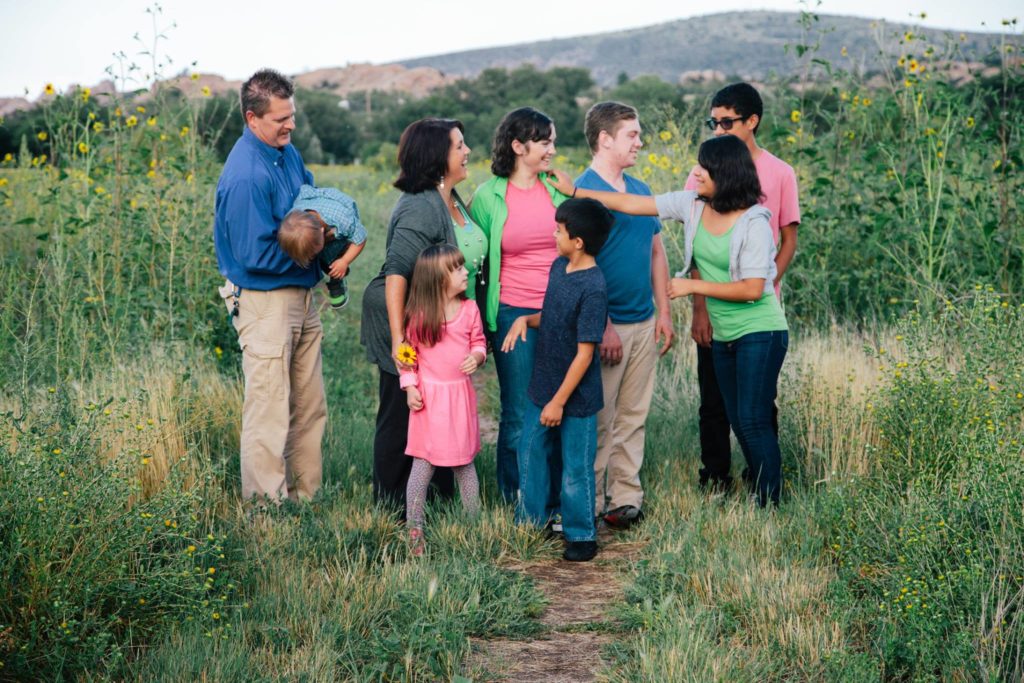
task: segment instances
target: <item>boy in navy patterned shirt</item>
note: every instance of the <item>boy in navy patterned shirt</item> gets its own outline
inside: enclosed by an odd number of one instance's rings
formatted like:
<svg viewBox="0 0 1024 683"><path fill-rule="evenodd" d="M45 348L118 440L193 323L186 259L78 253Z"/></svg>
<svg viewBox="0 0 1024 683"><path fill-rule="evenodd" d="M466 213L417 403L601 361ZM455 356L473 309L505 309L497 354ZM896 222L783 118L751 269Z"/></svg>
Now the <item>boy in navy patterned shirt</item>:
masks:
<svg viewBox="0 0 1024 683"><path fill-rule="evenodd" d="M555 240L560 257L552 264L541 312L515 320L501 348L509 352L519 339L525 340L527 327L539 328L534 367L528 391L530 402L525 415L522 437L518 450L520 497L515 518L543 527L557 512L549 506L550 479L549 460L561 458L560 512L566 541L565 560L588 561L597 553L594 500L595 496L594 464L597 438L596 417L603 405L599 357L595 350L603 337L607 316L607 296L605 280L594 259L607 239L614 218L601 203L587 199L568 199L557 208Z"/></svg>

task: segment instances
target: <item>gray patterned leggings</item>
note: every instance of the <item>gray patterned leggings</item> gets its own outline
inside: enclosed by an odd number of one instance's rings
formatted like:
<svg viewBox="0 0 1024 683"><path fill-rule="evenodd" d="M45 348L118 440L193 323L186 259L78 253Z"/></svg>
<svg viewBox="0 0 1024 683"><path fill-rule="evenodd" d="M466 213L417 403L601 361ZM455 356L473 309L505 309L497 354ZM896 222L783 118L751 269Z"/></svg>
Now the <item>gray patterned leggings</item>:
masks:
<svg viewBox="0 0 1024 683"><path fill-rule="evenodd" d="M423 529L424 519L424 506L427 492L435 467L425 459L415 457L409 477L406 491L408 521L411 528ZM466 465L451 468L458 485L463 508L469 515L474 516L478 513L480 505L479 500L479 486L477 474L473 462Z"/></svg>

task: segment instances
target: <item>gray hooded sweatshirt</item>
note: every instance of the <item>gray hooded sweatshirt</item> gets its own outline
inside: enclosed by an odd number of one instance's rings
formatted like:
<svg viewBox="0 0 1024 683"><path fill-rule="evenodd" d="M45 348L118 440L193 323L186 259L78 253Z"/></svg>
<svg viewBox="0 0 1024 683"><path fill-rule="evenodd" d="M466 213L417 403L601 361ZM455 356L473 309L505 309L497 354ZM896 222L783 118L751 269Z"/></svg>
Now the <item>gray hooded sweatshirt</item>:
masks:
<svg viewBox="0 0 1024 683"><path fill-rule="evenodd" d="M775 259L777 252L769 222L770 211L762 206L756 205L751 207L738 218L733 228L730 243L729 270L730 278L735 281L753 278L764 278L764 294L774 293L774 281L777 274ZM689 273L692 266L694 240L705 202L698 199L696 191L676 191L655 196L659 218L679 220L684 225L684 263L681 274Z"/></svg>

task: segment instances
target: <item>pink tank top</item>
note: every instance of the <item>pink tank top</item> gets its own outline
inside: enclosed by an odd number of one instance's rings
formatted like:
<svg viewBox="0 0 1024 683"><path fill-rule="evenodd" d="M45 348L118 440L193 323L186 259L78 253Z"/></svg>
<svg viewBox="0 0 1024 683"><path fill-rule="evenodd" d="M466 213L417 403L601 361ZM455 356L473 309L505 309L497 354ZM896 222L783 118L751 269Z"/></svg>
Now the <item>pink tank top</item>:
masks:
<svg viewBox="0 0 1024 683"><path fill-rule="evenodd" d="M555 230L555 209L547 188L538 180L529 190L522 190L509 183L505 198L508 212L501 239L500 291L499 302L507 305L541 309L551 264L559 256L553 234Z"/></svg>

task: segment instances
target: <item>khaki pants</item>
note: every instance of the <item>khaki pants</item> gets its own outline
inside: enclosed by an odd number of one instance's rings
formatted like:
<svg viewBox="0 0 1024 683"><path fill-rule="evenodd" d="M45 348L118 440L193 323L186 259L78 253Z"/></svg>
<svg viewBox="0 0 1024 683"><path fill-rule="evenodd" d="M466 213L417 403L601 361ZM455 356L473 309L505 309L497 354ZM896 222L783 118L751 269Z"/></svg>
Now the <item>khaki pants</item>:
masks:
<svg viewBox="0 0 1024 683"><path fill-rule="evenodd" d="M657 349L655 337L655 317L646 321L632 324L613 324L623 345L623 360L615 366L601 365L604 407L598 414L598 446L595 465L596 514L625 505L642 508L643 492L639 474L643 461L645 438L645 422L649 411L654 389Z"/></svg>
<svg viewBox="0 0 1024 683"><path fill-rule="evenodd" d="M322 479L322 438L326 423L326 402L322 372L321 346L323 335L319 314L313 307L312 290L296 287L288 287L269 291L242 289L238 301L238 315L233 318L243 353L242 365L245 383L240 450L242 497L247 501L254 496L280 501L286 497L294 500L311 498L320 487ZM230 311L234 302L221 290Z"/></svg>

